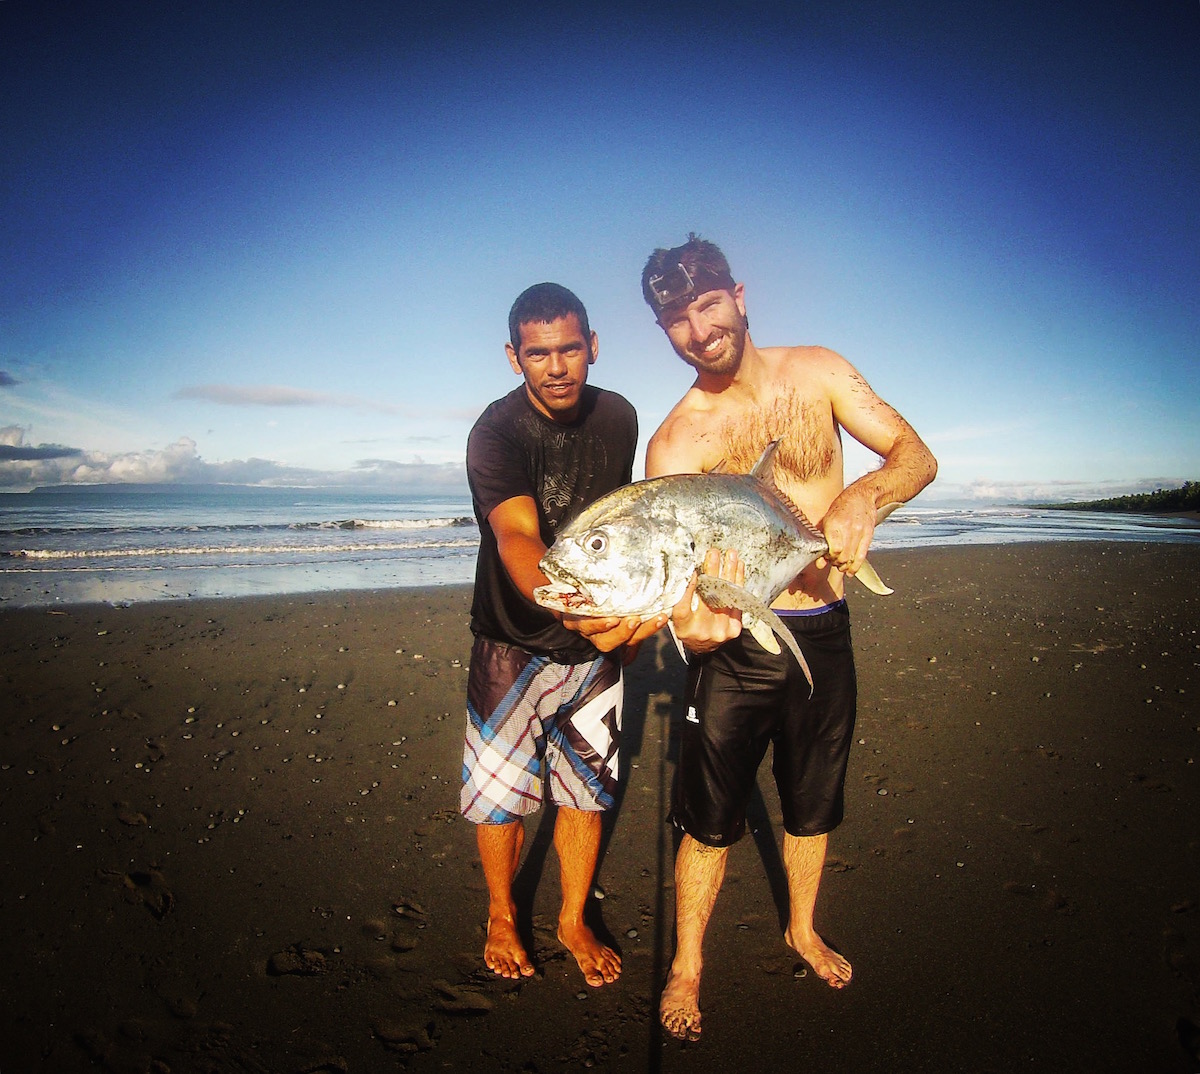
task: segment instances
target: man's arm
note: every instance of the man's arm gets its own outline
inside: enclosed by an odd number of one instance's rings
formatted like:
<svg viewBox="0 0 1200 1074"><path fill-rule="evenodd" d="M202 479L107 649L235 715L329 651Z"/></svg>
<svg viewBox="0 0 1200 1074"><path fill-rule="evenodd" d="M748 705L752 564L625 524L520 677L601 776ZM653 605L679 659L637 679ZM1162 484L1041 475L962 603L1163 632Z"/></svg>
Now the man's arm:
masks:
<svg viewBox="0 0 1200 1074"><path fill-rule="evenodd" d="M877 510L890 503L909 501L935 478L937 461L913 428L899 413L876 394L858 371L841 357L827 351L831 364L829 379L833 417L854 439L883 458L881 466L848 485L834 500L823 519L822 529L830 548L827 559L846 573L854 574L864 562L874 531Z"/></svg>
<svg viewBox="0 0 1200 1074"><path fill-rule="evenodd" d="M541 537L536 504L532 497L518 496L502 502L489 513L488 521L495 535L500 557L511 579L525 597L533 602L535 588L548 583L548 579L540 569L539 564L547 549ZM586 637L602 652L610 652L624 645L629 646L628 659L632 659L640 642L654 633L666 623L666 616L660 616L643 623L639 617L581 617L554 613L566 628Z"/></svg>
<svg viewBox="0 0 1200 1074"><path fill-rule="evenodd" d="M502 502L489 513L488 521L496 538L499 554L508 574L521 593L532 601L535 588L549 582L538 566L547 549L541 536L536 504L532 497L518 496Z"/></svg>

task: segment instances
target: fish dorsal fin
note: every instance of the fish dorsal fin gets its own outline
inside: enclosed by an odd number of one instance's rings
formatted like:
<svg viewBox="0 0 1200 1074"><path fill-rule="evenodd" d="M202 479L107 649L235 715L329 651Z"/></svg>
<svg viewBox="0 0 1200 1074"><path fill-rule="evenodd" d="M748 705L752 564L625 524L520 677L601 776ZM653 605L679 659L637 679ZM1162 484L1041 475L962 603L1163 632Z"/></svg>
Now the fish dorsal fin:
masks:
<svg viewBox="0 0 1200 1074"><path fill-rule="evenodd" d="M760 481L768 487L809 538L817 542L824 542L824 536L811 522L804 513L783 490L774 479L774 458L781 442L777 439L768 443L749 475Z"/></svg>
<svg viewBox="0 0 1200 1074"><path fill-rule="evenodd" d="M773 460L780 443L780 439L775 439L767 445L748 474L773 485L772 476ZM718 463L707 471L708 474L726 474L730 472L727 459L723 457Z"/></svg>
<svg viewBox="0 0 1200 1074"><path fill-rule="evenodd" d="M750 471L750 476L760 479L769 484L774 484L773 477L773 464L775 455L781 442L778 438L769 442Z"/></svg>
<svg viewBox="0 0 1200 1074"><path fill-rule="evenodd" d="M810 521L804 513L778 485L773 480L768 482L775 495L784 507L789 511L803 531L812 539L823 543L825 539L823 535Z"/></svg>

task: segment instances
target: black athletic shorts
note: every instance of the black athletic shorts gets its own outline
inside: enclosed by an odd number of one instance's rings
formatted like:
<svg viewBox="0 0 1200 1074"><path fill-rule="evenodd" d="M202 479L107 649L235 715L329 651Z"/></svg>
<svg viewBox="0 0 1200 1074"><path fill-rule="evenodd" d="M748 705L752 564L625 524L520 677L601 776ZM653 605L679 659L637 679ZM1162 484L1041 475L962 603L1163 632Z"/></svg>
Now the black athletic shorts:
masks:
<svg viewBox="0 0 1200 1074"><path fill-rule="evenodd" d="M716 847L731 845L744 835L746 808L769 742L773 745L773 770L787 833L796 836L818 836L834 829L844 816L844 782L854 727L856 707L856 682L848 608L844 601L816 613L783 616L808 661L814 684L811 699L805 674L785 646L779 655L768 654L746 631L707 656L693 657L688 680L688 702L673 787L670 821L699 842Z"/></svg>

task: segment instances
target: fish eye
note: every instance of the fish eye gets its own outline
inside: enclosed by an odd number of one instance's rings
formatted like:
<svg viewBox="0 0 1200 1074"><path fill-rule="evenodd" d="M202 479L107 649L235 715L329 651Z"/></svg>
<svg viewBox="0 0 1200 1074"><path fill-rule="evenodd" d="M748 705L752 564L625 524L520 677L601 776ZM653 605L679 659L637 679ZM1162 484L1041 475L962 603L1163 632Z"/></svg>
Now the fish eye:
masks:
<svg viewBox="0 0 1200 1074"><path fill-rule="evenodd" d="M594 530L586 535L583 544L584 548L590 553L598 555L602 554L607 550L608 540L606 534L600 530Z"/></svg>

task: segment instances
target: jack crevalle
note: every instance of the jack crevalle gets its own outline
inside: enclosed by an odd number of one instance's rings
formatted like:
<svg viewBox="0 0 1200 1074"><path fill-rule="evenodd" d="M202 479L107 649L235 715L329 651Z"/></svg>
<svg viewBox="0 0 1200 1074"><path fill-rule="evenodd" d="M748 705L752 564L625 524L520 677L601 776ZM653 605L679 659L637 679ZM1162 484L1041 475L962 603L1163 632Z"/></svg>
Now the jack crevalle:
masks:
<svg viewBox="0 0 1200 1074"><path fill-rule="evenodd" d="M695 592L713 609L741 609L744 627L768 651L778 654L781 650L771 631L786 643L812 685L810 670L790 631L768 606L804 569L829 550L824 537L774 484L771 474L778 441L771 442L748 475L721 473L669 475L633 483L599 498L562 529L539 563L550 584L535 589L535 600L544 607L576 615L650 618L675 607L710 549L736 550L746 569L744 588L710 575L700 575ZM868 563L855 576L876 593L891 593ZM878 511L880 521L899 504L890 504Z"/></svg>

